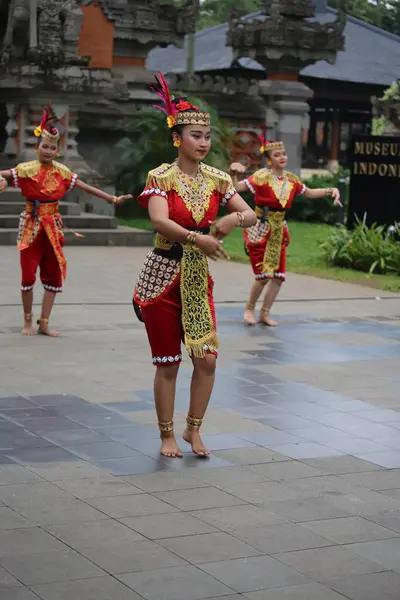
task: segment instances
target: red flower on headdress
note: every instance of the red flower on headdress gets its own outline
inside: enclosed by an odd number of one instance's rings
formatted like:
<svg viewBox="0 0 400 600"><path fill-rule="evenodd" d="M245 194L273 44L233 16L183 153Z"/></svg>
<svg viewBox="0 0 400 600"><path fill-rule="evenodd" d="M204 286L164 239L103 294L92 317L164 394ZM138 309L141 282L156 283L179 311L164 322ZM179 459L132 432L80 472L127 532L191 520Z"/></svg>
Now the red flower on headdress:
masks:
<svg viewBox="0 0 400 600"><path fill-rule="evenodd" d="M266 150L267 143L266 136L267 125L266 120L263 125L263 132L262 136L257 136L258 139L261 145L260 149L260 153L263 154Z"/></svg>
<svg viewBox="0 0 400 600"><path fill-rule="evenodd" d="M180 100L175 106L178 112L182 112L184 111L191 110L198 111L199 109L195 106L193 105L189 102L184 100Z"/></svg>

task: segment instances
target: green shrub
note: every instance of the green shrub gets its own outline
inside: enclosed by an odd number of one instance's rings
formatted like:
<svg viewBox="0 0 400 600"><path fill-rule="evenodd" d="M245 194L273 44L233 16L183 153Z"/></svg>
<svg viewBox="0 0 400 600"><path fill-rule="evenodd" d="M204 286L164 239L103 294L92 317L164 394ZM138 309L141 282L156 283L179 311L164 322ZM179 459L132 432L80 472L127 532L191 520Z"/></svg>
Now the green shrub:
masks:
<svg viewBox="0 0 400 600"><path fill-rule="evenodd" d="M386 226L374 224L368 227L365 220L359 221L353 230L349 230L343 225L333 228L327 240L321 244L325 258L331 263L337 266L349 268L371 273L391 273L400 274L400 243L393 239L386 231Z"/></svg>
<svg viewBox="0 0 400 600"><path fill-rule="evenodd" d="M303 196L297 196L294 201L290 213L290 219L300 221L326 223L332 224L336 222L338 218L338 208L333 206L332 198L326 197L315 199L308 199ZM339 180L341 175L348 176L348 172L343 170L338 173L327 175L314 175L310 178L303 181L306 186L310 188L320 188L339 187ZM347 203L347 190L348 186L346 184L346 196L341 200L345 207Z"/></svg>

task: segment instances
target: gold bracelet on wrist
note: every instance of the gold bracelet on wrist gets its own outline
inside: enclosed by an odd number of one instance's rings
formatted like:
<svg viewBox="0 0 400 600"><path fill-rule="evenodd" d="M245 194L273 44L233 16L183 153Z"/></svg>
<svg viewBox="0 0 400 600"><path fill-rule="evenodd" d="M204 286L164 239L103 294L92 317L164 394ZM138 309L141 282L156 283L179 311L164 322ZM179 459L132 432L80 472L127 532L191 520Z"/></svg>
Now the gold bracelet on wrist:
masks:
<svg viewBox="0 0 400 600"><path fill-rule="evenodd" d="M243 227L244 225L245 218L243 214L244 213L239 212L235 213L237 214L239 221L238 227Z"/></svg>
<svg viewBox="0 0 400 600"><path fill-rule="evenodd" d="M332 198L333 194L333 188L327 188L325 195L327 197L331 196Z"/></svg>
<svg viewBox="0 0 400 600"><path fill-rule="evenodd" d="M187 236L186 239L186 243L192 245L196 245L196 241L198 234L198 232L194 232L190 231Z"/></svg>
<svg viewBox="0 0 400 600"><path fill-rule="evenodd" d="M115 204L117 200L117 196L113 195L112 197L111 195L111 199L110 203L112 204Z"/></svg>

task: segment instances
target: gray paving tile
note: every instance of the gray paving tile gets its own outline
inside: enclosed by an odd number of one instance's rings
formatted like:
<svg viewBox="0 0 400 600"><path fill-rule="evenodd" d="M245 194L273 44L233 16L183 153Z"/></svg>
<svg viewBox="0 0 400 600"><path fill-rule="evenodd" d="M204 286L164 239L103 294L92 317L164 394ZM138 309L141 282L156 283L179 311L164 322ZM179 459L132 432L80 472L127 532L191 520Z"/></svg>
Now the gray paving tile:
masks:
<svg viewBox="0 0 400 600"><path fill-rule="evenodd" d="M206 469L196 475L197 477L207 484L223 489L225 486L229 487L235 484L258 482L265 481L267 478L255 471L249 468L232 466L232 467L213 469Z"/></svg>
<svg viewBox="0 0 400 600"><path fill-rule="evenodd" d="M143 492L141 490L116 477L104 475L103 477L93 478L69 479L54 482L58 487L68 492L77 498L81 499L98 498L110 496L130 495Z"/></svg>
<svg viewBox="0 0 400 600"><path fill-rule="evenodd" d="M20 528L25 528L33 525L26 519L17 512L8 507L4 506L0 506L0 530L10 530Z"/></svg>
<svg viewBox="0 0 400 600"><path fill-rule="evenodd" d="M109 576L88 579L36 586L32 588L39 597L43 600L141 600L141 597L121 583Z"/></svg>
<svg viewBox="0 0 400 600"><path fill-rule="evenodd" d="M364 460L367 460L377 465L391 469L395 469L400 468L400 451L392 450L393 451L379 452L380 453L359 454L358 457Z"/></svg>
<svg viewBox="0 0 400 600"><path fill-rule="evenodd" d="M180 471L173 471L153 473L141 475L125 476L122 479L132 485L148 493L177 490L192 489L199 487L206 487L208 484L198 478L191 475L191 471L184 470ZM208 476L211 474L207 471L204 475ZM198 476L202 478L202 473ZM220 468L216 471L219 472Z"/></svg>
<svg viewBox="0 0 400 600"><path fill-rule="evenodd" d="M164 569L159 569L137 573L121 575L119 579L142 596L148 600L192 600L202 600L212 597L216 595L225 597L233 591L221 582L205 573L201 570L193 566L186 566Z"/></svg>
<svg viewBox="0 0 400 600"><path fill-rule="evenodd" d="M310 466L298 461L288 461L283 463L271 464L266 464L251 466L249 470L265 477L270 480L281 481L296 479L307 477L316 477L322 475L321 471L314 467Z"/></svg>
<svg viewBox="0 0 400 600"><path fill-rule="evenodd" d="M157 539L168 538L187 535L196 535L217 532L216 528L186 513L179 512L168 514L168 518L163 515L155 515L120 519L120 522L138 532L148 538L153 540Z"/></svg>
<svg viewBox="0 0 400 600"><path fill-rule="evenodd" d="M35 404L42 407L49 407L72 406L85 406L90 404L87 401L77 396L65 394L50 394L48 395L38 395L30 396L29 399Z"/></svg>
<svg viewBox="0 0 400 600"><path fill-rule="evenodd" d="M86 413L78 414L78 413L70 417L75 422L80 424L94 429L112 427L122 425L122 426L127 425L131 423L128 419L110 411L99 414L84 414Z"/></svg>
<svg viewBox="0 0 400 600"><path fill-rule="evenodd" d="M189 450L187 445L187 448L181 448L185 455L179 460L177 460L164 462L163 466L168 470L175 470L179 471L183 470L192 469L193 473L209 469L230 467L234 465L228 461L218 457L213 453L206 459L200 459ZM157 469L161 469L159 465Z"/></svg>
<svg viewBox="0 0 400 600"><path fill-rule="evenodd" d="M189 535L160 540L157 542L162 546L189 562L196 565L204 563L220 561L231 559L260 555L260 551L224 532L213 533L198 535Z"/></svg>
<svg viewBox="0 0 400 600"><path fill-rule="evenodd" d="M46 462L49 463L75 461L79 459L74 455L61 448L55 446L37 447L34 446L30 449L13 450L8 454L16 461L22 464L31 466L37 463L42 463Z"/></svg>
<svg viewBox="0 0 400 600"><path fill-rule="evenodd" d="M332 448L312 442L306 442L302 443L298 443L276 446L272 446L281 453L293 459L303 459L324 457L339 456L340 452Z"/></svg>
<svg viewBox="0 0 400 600"><path fill-rule="evenodd" d="M13 508L17 509L52 502L59 502L66 499L70 499L69 494L46 481L41 480L38 482L33 482L9 485L0 487L0 501Z"/></svg>
<svg viewBox="0 0 400 600"><path fill-rule="evenodd" d="M383 490L397 489L400 488L400 469L395 470L377 470L373 472L363 473L343 474L342 478L354 485L360 485L369 489L378 491Z"/></svg>
<svg viewBox="0 0 400 600"><path fill-rule="evenodd" d="M8 572L0 566L0 592L6 594L11 588L15 588L22 585L20 581L19 581Z"/></svg>
<svg viewBox="0 0 400 600"><path fill-rule="evenodd" d="M38 596L26 587L19 587L9 588L5 591L4 589L2 592L2 600L37 600Z"/></svg>
<svg viewBox="0 0 400 600"><path fill-rule="evenodd" d="M51 431L74 430L79 429L79 424L75 423L69 419L59 416L49 416L51 417L34 418L28 419L24 419L21 423L27 430L40 435Z"/></svg>
<svg viewBox="0 0 400 600"><path fill-rule="evenodd" d="M100 521L86 522L75 524L46 526L46 530L53 536L72 548L79 551L83 548L89 548L93 547L97 549L104 548L110 541L125 543L133 543L144 540L143 536L123 524L113 520L109 519Z"/></svg>
<svg viewBox="0 0 400 600"><path fill-rule="evenodd" d="M330 583L331 587L341 593L351 600L375 600L379 598L379 600L398 600L400 587L400 576L392 572L383 572L345 578L341 578Z"/></svg>
<svg viewBox="0 0 400 600"><path fill-rule="evenodd" d="M290 523L274 526L243 530L235 533L237 537L263 553L271 555L283 552L324 547L334 545L333 541L315 533L303 526Z"/></svg>
<svg viewBox="0 0 400 600"><path fill-rule="evenodd" d="M338 546L332 546L330 547L284 553L275 555L275 558L301 573L321 583L328 583L332 580L351 576L384 571L383 567L377 563L362 557L350 549Z"/></svg>
<svg viewBox="0 0 400 600"><path fill-rule="evenodd" d="M195 511L191 514L197 518L223 531L235 534L235 532L244 529L250 529L270 525L277 525L287 523L285 519L270 511L256 506L248 505L243 506L229 507Z"/></svg>
<svg viewBox="0 0 400 600"><path fill-rule="evenodd" d="M386 513L379 513L367 516L369 520L380 525L396 532L400 534L400 510L398 511L394 511Z"/></svg>
<svg viewBox="0 0 400 600"><path fill-rule="evenodd" d="M400 535L400 534L360 517L348 517L339 519L330 519L319 521L315 521L304 523L304 526L318 534L339 544L346 544L392 538Z"/></svg>
<svg viewBox="0 0 400 600"><path fill-rule="evenodd" d="M256 592L252 592L245 595L245 598L249 600L344 600L343 596L318 583L311 583L307 584L299 585Z"/></svg>
<svg viewBox="0 0 400 600"><path fill-rule="evenodd" d="M187 565L186 561L156 543L147 540L135 542L124 540L115 540L111 539L107 542L104 542L101 547L81 547L80 552L94 563L106 571L111 574L117 574L138 572L153 569L182 566Z"/></svg>
<svg viewBox="0 0 400 600"><path fill-rule="evenodd" d="M152 458L145 456L140 456L136 457L121 458L105 459L92 459L93 464L116 476L121 476L156 472L161 469L163 464L162 461L157 461Z"/></svg>
<svg viewBox="0 0 400 600"><path fill-rule="evenodd" d="M181 510L190 511L205 509L209 508L226 507L244 504L243 501L223 491L213 487L206 487L192 490L186 490L162 492L157 493L156 497L165 502Z"/></svg>
<svg viewBox="0 0 400 600"><path fill-rule="evenodd" d="M210 451L235 449L250 447L254 447L254 444L237 436L226 434L215 434L213 435L203 435L202 437L205 444Z"/></svg>
<svg viewBox="0 0 400 600"><path fill-rule="evenodd" d="M343 474L347 473L370 472L375 470L379 470L380 467L368 461L357 458L353 456L336 456L334 457L319 458L313 459L308 459L304 461L308 464L318 469L324 474Z"/></svg>
<svg viewBox="0 0 400 600"><path fill-rule="evenodd" d="M400 562L399 558L400 554L400 537L396 538L358 543L347 546L351 551L379 564L382 568L379 570L393 570L400 573Z"/></svg>
<svg viewBox="0 0 400 600"><path fill-rule="evenodd" d="M203 564L202 569L206 572L234 590L238 592L247 592L299 584L306 583L307 578L295 570L268 556L254 557Z"/></svg>
<svg viewBox="0 0 400 600"><path fill-rule="evenodd" d="M104 574L104 572L85 558L72 550L50 552L30 555L28 560L26 556L8 557L0 558L0 564L11 574L24 584L30 586L43 583L48 583L66 581L73 579L81 579L99 576Z"/></svg>
<svg viewBox="0 0 400 600"><path fill-rule="evenodd" d="M117 518L162 514L177 512L177 509L170 504L163 501L148 494L134 495L93 499L88 500L87 502L110 517Z"/></svg>
<svg viewBox="0 0 400 600"><path fill-rule="evenodd" d="M237 465L250 465L274 462L288 461L288 457L282 455L275 451L260 447L256 447L254 448L247 448L239 450L229 450L219 451L215 453L218 457L223 458Z"/></svg>
<svg viewBox="0 0 400 600"><path fill-rule="evenodd" d="M11 396L9 397L0 397L0 410L5 409L30 408L35 407L35 403L27 398L20 396Z"/></svg>
<svg viewBox="0 0 400 600"><path fill-rule="evenodd" d="M30 527L28 528L20 528L11 530L7 530L0 531L0 560L4 557L21 556L54 551L65 550L65 546L53 537L38 527Z"/></svg>
<svg viewBox="0 0 400 600"><path fill-rule="evenodd" d="M304 439L283 431L269 431L265 432L240 434L244 439L264 447L269 448L286 445L304 442Z"/></svg>
<svg viewBox="0 0 400 600"><path fill-rule="evenodd" d="M39 407L33 404L31 406L26 408L0 410L0 415L9 420L15 423L19 424L24 425L23 421L34 418L54 417L58 415L54 410L50 408L48 409Z"/></svg>
<svg viewBox="0 0 400 600"><path fill-rule="evenodd" d="M12 484L27 483L37 481L43 481L40 477L31 471L24 467L16 464L10 465L4 465L0 467L0 486L8 485Z"/></svg>
<svg viewBox="0 0 400 600"><path fill-rule="evenodd" d="M305 498L310 497L310 492L306 491L297 490L290 486L288 482L283 482L268 481L262 482L229 484L225 484L224 489L231 494L235 496L243 502L248 502L254 504L262 504L275 501Z"/></svg>
<svg viewBox="0 0 400 600"><path fill-rule="evenodd" d="M55 482L61 480L105 477L104 476L105 474L103 470L85 461L81 461L75 457L76 461L64 463L40 463L29 466L29 470L37 474L44 479L48 481Z"/></svg>
<svg viewBox="0 0 400 600"><path fill-rule="evenodd" d="M311 498L292 500L285 500L263 503L263 508L274 513L283 518L296 523L311 521L330 518L353 516L355 512L347 508L342 508L337 506L325 498L317 497L309 497Z"/></svg>
<svg viewBox="0 0 400 600"><path fill-rule="evenodd" d="M96 431L84 427L79 429L58 431L54 431L43 434L42 435L45 439L53 443L64 447L75 444L81 444L103 442L109 441L107 437Z"/></svg>
<svg viewBox="0 0 400 600"><path fill-rule="evenodd" d="M82 444L70 446L64 446L68 451L82 459L89 460L106 458L104 459L132 457L137 458L141 456L138 452L118 442L108 441L100 442L88 444Z"/></svg>

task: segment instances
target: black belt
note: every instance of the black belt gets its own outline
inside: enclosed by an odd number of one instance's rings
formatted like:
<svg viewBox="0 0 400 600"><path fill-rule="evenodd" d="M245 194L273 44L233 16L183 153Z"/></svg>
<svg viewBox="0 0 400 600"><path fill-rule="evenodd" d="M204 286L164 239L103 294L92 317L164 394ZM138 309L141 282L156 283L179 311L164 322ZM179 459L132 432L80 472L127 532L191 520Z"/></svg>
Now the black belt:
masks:
<svg viewBox="0 0 400 600"><path fill-rule="evenodd" d="M181 259L183 255L183 248L181 243L175 241L170 249L166 249L154 248L153 253L160 256L177 260ZM208 235L210 232L210 228L200 228L188 227L189 231L197 232L204 235Z"/></svg>

